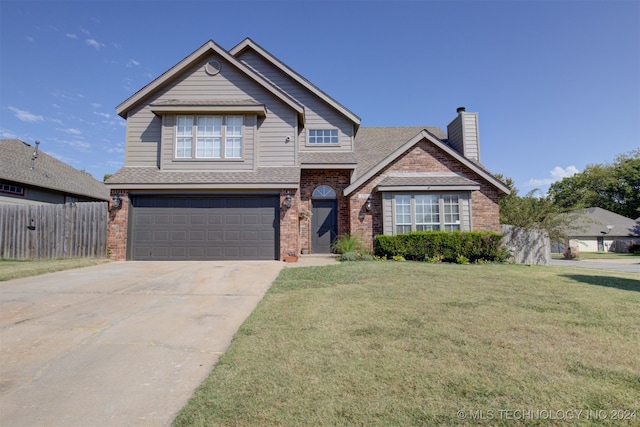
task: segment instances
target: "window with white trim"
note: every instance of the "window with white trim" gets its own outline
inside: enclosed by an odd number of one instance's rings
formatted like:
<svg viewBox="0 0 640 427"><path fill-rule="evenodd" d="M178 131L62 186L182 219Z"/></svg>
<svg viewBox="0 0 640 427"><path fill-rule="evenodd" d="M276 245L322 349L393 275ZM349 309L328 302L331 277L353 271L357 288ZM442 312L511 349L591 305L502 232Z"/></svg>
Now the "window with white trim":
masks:
<svg viewBox="0 0 640 427"><path fill-rule="evenodd" d="M337 129L310 129L308 136L308 143L317 145L328 144L338 144L339 142Z"/></svg>
<svg viewBox="0 0 640 427"><path fill-rule="evenodd" d="M423 193L425 194L396 194L394 197L394 224L395 234L403 234L412 231L435 231L439 230L450 231L454 231L461 230L460 197L456 194Z"/></svg>
<svg viewBox="0 0 640 427"><path fill-rule="evenodd" d="M22 196L24 196L24 187L8 184L4 183L0 183L0 192L5 193Z"/></svg>
<svg viewBox="0 0 640 427"><path fill-rule="evenodd" d="M243 131L244 118L240 115L227 116L217 115L200 115L196 116L180 115L176 117L176 142L175 157L181 159L242 159Z"/></svg>

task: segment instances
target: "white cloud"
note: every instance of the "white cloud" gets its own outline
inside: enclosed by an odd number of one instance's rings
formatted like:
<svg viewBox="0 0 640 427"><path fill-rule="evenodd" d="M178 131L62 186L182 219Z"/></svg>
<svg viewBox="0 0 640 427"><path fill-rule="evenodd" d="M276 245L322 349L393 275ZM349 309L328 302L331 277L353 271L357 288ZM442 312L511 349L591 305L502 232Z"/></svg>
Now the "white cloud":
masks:
<svg viewBox="0 0 640 427"><path fill-rule="evenodd" d="M131 68L135 66L139 66L140 64L140 62L133 59L130 59L126 66L129 68Z"/></svg>
<svg viewBox="0 0 640 427"><path fill-rule="evenodd" d="M71 39L76 39L78 38L76 34L68 33L67 32L66 37L67 37Z"/></svg>
<svg viewBox="0 0 640 427"><path fill-rule="evenodd" d="M91 103L91 106L94 108L100 108L102 105L98 103Z"/></svg>
<svg viewBox="0 0 640 427"><path fill-rule="evenodd" d="M73 128L69 128L65 129L56 129L72 135L82 135L82 133L80 130Z"/></svg>
<svg viewBox="0 0 640 427"><path fill-rule="evenodd" d="M563 168L559 166L554 167L549 173L551 177L539 179L535 178L530 179L526 184L531 187L546 186L550 185L555 182L559 181L566 177L570 177L580 172L575 166L571 165L569 167Z"/></svg>
<svg viewBox="0 0 640 427"><path fill-rule="evenodd" d="M104 44L100 43L94 39L86 39L85 42L88 45L95 48L96 50L100 50L103 46L104 48Z"/></svg>
<svg viewBox="0 0 640 427"><path fill-rule="evenodd" d="M83 141L78 140L74 140L70 141L71 140L60 140L61 143L68 145L81 151L89 151L90 146L91 145Z"/></svg>
<svg viewBox="0 0 640 427"><path fill-rule="evenodd" d="M10 106L9 105L8 109L14 112L16 117L20 120L22 121L29 122L37 122L44 121L44 117L40 115L36 115L24 110L21 110L17 108Z"/></svg>
<svg viewBox="0 0 640 427"><path fill-rule="evenodd" d="M109 118L111 117L110 114L106 113L96 112L92 113L94 114L108 119Z"/></svg>
<svg viewBox="0 0 640 427"><path fill-rule="evenodd" d="M4 138L5 139L16 139L17 137L17 135L10 131L6 129L2 128L0 128L0 137Z"/></svg>
<svg viewBox="0 0 640 427"><path fill-rule="evenodd" d="M26 37L27 41L32 42L33 42L36 40L32 37L28 36Z"/></svg>

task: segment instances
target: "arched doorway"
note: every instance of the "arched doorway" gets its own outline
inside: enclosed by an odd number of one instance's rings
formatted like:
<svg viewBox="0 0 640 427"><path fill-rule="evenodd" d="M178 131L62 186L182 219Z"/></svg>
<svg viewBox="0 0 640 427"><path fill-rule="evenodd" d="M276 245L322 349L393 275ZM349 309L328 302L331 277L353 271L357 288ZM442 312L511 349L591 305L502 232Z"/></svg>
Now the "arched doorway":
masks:
<svg viewBox="0 0 640 427"><path fill-rule="evenodd" d="M316 188L312 194L312 216L311 220L312 236L312 253L331 253L331 246L337 235L337 203L335 191L330 186L323 185Z"/></svg>

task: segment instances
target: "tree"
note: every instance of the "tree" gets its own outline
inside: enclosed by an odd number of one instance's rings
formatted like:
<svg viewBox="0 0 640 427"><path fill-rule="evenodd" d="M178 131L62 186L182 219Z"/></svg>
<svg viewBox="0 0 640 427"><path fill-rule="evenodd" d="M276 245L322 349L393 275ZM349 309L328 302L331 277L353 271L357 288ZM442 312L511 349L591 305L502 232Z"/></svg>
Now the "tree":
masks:
<svg viewBox="0 0 640 427"><path fill-rule="evenodd" d="M584 171L573 176L565 178L551 185L549 191L549 197L555 205L564 210L568 210L593 207L599 207L633 219L640 217L640 148L618 156L612 164L598 164L588 165Z"/></svg>
<svg viewBox="0 0 640 427"><path fill-rule="evenodd" d="M568 239L568 234L573 228L577 215L567 213L553 203L551 199L540 194L539 190L535 189L526 194L524 197L519 196L514 181L510 178L503 179L502 175L497 175L498 179L502 180L511 191L509 195L503 197L499 200L500 216L500 223L511 225L528 229L545 231L548 235L551 241L558 242L564 241Z"/></svg>
<svg viewBox="0 0 640 427"><path fill-rule="evenodd" d="M107 174L104 174L103 178L103 182L107 182L105 181L107 180L114 174L105 173Z"/></svg>

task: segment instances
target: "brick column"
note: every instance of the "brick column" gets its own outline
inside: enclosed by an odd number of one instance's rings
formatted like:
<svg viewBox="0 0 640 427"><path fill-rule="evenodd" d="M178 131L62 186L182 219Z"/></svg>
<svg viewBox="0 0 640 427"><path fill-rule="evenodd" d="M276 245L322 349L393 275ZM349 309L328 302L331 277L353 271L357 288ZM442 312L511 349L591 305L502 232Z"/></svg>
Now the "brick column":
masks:
<svg viewBox="0 0 640 427"><path fill-rule="evenodd" d="M110 258L117 261L126 260L127 231L129 208L129 198L127 190L117 190L115 189L111 191L111 196L118 195L122 201L120 208L114 208L111 201L110 203L107 244L108 249L110 252Z"/></svg>

